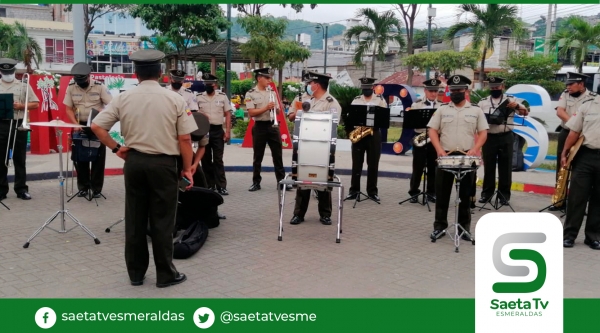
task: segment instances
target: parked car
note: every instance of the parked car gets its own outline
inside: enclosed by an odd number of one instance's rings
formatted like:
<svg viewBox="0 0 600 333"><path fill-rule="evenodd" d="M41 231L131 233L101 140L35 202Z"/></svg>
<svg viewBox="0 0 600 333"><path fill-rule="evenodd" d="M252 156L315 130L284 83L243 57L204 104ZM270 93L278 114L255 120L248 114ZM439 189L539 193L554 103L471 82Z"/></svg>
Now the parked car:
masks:
<svg viewBox="0 0 600 333"><path fill-rule="evenodd" d="M404 112L402 103L399 99L391 104L390 105L390 116L395 117L403 117L403 114Z"/></svg>

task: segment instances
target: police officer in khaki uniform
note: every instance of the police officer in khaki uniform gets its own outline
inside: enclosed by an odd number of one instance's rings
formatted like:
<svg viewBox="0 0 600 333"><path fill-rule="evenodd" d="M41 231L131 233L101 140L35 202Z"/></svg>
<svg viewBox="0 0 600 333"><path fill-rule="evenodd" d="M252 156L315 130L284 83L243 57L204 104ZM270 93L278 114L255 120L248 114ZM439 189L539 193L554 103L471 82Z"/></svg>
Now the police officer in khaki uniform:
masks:
<svg viewBox="0 0 600 333"><path fill-rule="evenodd" d="M581 134L584 138L582 144L576 154L572 164L572 174L568 194L566 219L564 224L563 247L572 247L581 227L587 205L588 211L586 223L584 244L595 250L600 250L600 95L583 102L578 111L574 112L566 125L570 130L561 155L561 167L566 163L568 154L571 148L577 141Z"/></svg>
<svg viewBox="0 0 600 333"><path fill-rule="evenodd" d="M26 183L26 152L28 131L20 131L16 129L22 125L24 115L25 105L25 97L27 94L27 107L28 111L39 108L39 101L29 83L26 85L28 92L24 89L23 83L19 80L15 79L15 74L17 61L13 59L1 58L0 61L0 94L13 94L13 106L14 114L13 119L0 119L0 155L3 159L0 165L0 201L6 198L9 190L7 175L9 172L4 159L7 155L7 149L10 142L12 148L13 142L16 132L16 140L12 157L15 173L14 190L18 198L25 200L30 200L32 196L28 193L29 189ZM11 135L9 139L9 131Z"/></svg>
<svg viewBox="0 0 600 333"><path fill-rule="evenodd" d="M435 203L436 165L437 153L430 141L421 147L413 145L412 175L411 176L409 194L412 198L410 200L411 203L418 203L418 199L417 195L421 193L420 186L424 168L427 164L427 185L426 192L428 201ZM441 81L434 78L423 82L424 87L425 99L419 99L411 105L410 109L436 109L442 104L438 100L438 91ZM415 137L425 132L426 128L415 129Z"/></svg>
<svg viewBox="0 0 600 333"><path fill-rule="evenodd" d="M352 170L351 185L349 190L349 194L346 199L356 199L360 192L361 185L360 182L364 160L365 151L367 156L367 184L366 188L368 197L376 201L380 201L377 185L379 160L381 155L381 134L379 129L373 128L373 134L366 137L357 142L352 144ZM371 105L386 108L387 104L381 95L373 95L373 85L376 80L375 78L364 77L359 79L361 84L362 95L355 97L351 104L354 105Z"/></svg>
<svg viewBox="0 0 600 333"><path fill-rule="evenodd" d="M170 70L170 84L165 87L181 95L185 99L187 106L190 111L194 112L198 111L198 104L196 98L196 94L189 89L183 87L184 81L187 74L184 70Z"/></svg>
<svg viewBox="0 0 600 333"><path fill-rule="evenodd" d="M79 62L72 67L71 73L74 77L73 82L69 84L63 102L66 108L66 112L69 119L72 123L87 126L88 120L92 109L102 111L112 98L106 87L100 82L90 80L91 67L86 62ZM100 144L99 151L97 159L91 163L91 173L90 170L90 162L75 162L77 173L77 185L79 192L76 196L83 197L91 190L93 198L100 198L103 186L106 156L106 146ZM78 127L74 132L81 131Z"/></svg>
<svg viewBox="0 0 600 333"><path fill-rule="evenodd" d="M136 76L140 82L137 86L118 95L93 121L92 130L104 144L121 158L125 159L124 172L126 197L125 204L125 258L131 284L137 286L142 285L148 268L149 256L146 235L149 223L157 275L157 288L166 287L186 281L186 276L178 272L173 264L173 231L175 223L179 186L179 181L183 176L190 181L189 188L193 185L192 163L194 154L190 134L198 128L192 113L188 110L184 99L178 94L160 86L158 80L161 75L161 60L166 55L158 50L139 50L129 57L134 63ZM110 137L108 131L119 120L127 147L122 147Z"/></svg>
<svg viewBox="0 0 600 333"><path fill-rule="evenodd" d="M502 205L507 205L511 197L512 175L512 166L514 135L513 131L514 125L514 117L515 113L525 116L529 113L524 105L516 102L514 96L503 93L505 79L500 77L491 77L488 79L490 88L491 96L482 99L478 104L485 114L490 115L503 103L508 99L507 107L512 110L508 115L505 124L489 124L488 136L486 141L482 148L482 153L484 168L483 188L481 194L480 203L485 203L491 200L496 186L496 164L498 167L498 184L499 200Z"/></svg>
<svg viewBox="0 0 600 333"><path fill-rule="evenodd" d="M214 92L218 77L206 72L203 76L206 91L202 93L197 94L196 98L198 103L199 110L208 116L210 123L209 142L202 160L202 164L209 188L214 188L220 195L228 195L227 186L227 182L225 174L223 158L225 141L226 143L231 135L231 104L225 93L221 92ZM223 121L225 117L225 131L223 128Z"/></svg>
<svg viewBox="0 0 600 333"><path fill-rule="evenodd" d="M563 150L565 141L569 133L569 129L566 124L573 114L576 112L583 102L596 96L596 94L590 91L585 88L585 82L589 77L583 74L571 72L567 72L566 90L561 95L556 109L557 111L557 115L561 120L561 124L557 130L558 132L560 128L557 144L557 156L561 154ZM556 211L562 209L562 204L558 204L549 208L550 211ZM561 168L560 163L557 163L556 170L556 176L557 180Z"/></svg>
<svg viewBox="0 0 600 333"><path fill-rule="evenodd" d="M306 78L307 85L307 92L312 96L309 102L311 105L310 111L318 111L329 112L333 113L336 118L341 114L341 107L337 100L327 92L328 85L331 77L321 74L309 72ZM309 203L311 190L297 190L295 201L294 215L289 224L295 225L303 222ZM318 201L318 209L320 217L320 222L325 225L331 225L332 203L331 191L317 191ZM291 121L295 120L296 115L302 114L300 110L293 115L289 117Z"/></svg>
<svg viewBox="0 0 600 333"><path fill-rule="evenodd" d="M302 72L302 77L304 85L302 89L304 89L304 90L300 96L296 96L293 100L290 105L288 114L288 118L293 117L292 119L295 119L295 115L298 111L302 109L301 106L303 102L307 102L310 100L311 96L306 92L307 87L306 83L307 84L306 80L308 79L308 71L304 70Z"/></svg>
<svg viewBox="0 0 600 333"><path fill-rule="evenodd" d="M436 111L428 124L431 142L439 157L450 155L461 155L463 151L470 156L476 156L486 140L487 136L488 123L482 110L477 106L466 101L465 93L471 83L469 79L461 75L453 75L448 80L451 102L442 104ZM447 218L449 203L455 178L452 173L437 168L436 173L436 196L437 194L434 229L429 238L433 239L442 238L444 234L438 237L448 226ZM470 203L470 195L473 178L468 175L461 179L459 196L460 200L457 223L469 233L471 220ZM462 238L466 240L471 240L464 232ZM475 134L479 135L476 143L473 138Z"/></svg>
<svg viewBox="0 0 600 333"><path fill-rule="evenodd" d="M280 132L279 128L273 126L273 122L270 117L270 110L276 107L275 103L270 101L270 93L267 89L272 80L272 71L268 68L254 70L257 85L254 88L248 91L245 97L245 101L249 117L253 117L255 121L252 132L254 156L253 165L253 183L248 191L256 191L261 189L261 166L266 146L269 145L273 161L277 183L285 178L285 171L282 158L282 145ZM291 190L291 185L285 185L286 190Z"/></svg>

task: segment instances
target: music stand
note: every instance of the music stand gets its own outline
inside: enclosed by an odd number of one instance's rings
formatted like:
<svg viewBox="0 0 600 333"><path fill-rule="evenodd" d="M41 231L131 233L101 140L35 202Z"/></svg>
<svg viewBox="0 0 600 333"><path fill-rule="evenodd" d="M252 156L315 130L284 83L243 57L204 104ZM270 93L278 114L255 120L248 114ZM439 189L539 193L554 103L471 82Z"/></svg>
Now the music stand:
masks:
<svg viewBox="0 0 600 333"><path fill-rule="evenodd" d="M427 126L432 116L436 109L431 108L429 109L412 109L404 113L403 128L412 129L416 129L425 128L425 142L427 142L428 137L428 133ZM427 188L427 148L427 144L425 144L425 162L423 170L424 177L423 178L423 190L421 193L411 196L403 201L399 202L400 205L407 201L411 200L416 197L418 204L418 197L422 195L423 196L421 205L423 206L427 205L429 212L431 212L429 204L428 196L426 192Z"/></svg>
<svg viewBox="0 0 600 333"><path fill-rule="evenodd" d="M382 128L389 128L390 124L390 109L374 105L351 105L351 108L346 120L346 126L353 128L357 126L372 127L374 130L378 130ZM348 197L343 200L344 201L354 199L354 203L353 208L355 208L357 203L363 201L370 200L380 205L380 201L376 200L363 192L359 191L354 198ZM361 167L361 174L362 172L362 165Z"/></svg>
<svg viewBox="0 0 600 333"><path fill-rule="evenodd" d="M85 226L74 216L69 211L65 209L65 202L64 183L65 179L63 175L62 140L62 132L61 128L69 127L67 128L81 127L81 125L69 124L57 119L50 122L29 123L33 125L49 127L56 127L57 146L59 153L59 177L58 175L60 194L60 209L51 216L40 228L36 230L23 246L23 248L28 248L30 243L45 227L59 233L67 233L77 227L81 227L88 235L94 239L95 244L100 244L100 240ZM59 231L48 226L59 214L61 217L61 227ZM72 228L67 230L65 226L65 215L69 217L76 225Z"/></svg>

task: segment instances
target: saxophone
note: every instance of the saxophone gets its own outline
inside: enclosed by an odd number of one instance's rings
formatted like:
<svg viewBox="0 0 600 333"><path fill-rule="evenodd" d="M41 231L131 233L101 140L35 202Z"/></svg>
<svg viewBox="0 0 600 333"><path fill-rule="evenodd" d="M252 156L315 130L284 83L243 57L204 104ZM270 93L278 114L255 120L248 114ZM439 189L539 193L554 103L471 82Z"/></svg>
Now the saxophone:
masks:
<svg viewBox="0 0 600 333"><path fill-rule="evenodd" d="M373 129L372 127L362 126L358 126L349 134L349 138L353 144L354 144L366 137L373 134Z"/></svg>
<svg viewBox="0 0 600 333"><path fill-rule="evenodd" d="M417 147L422 147L429 143L430 143L430 139L428 136L426 140L426 132L424 132L419 134L413 138L413 145Z"/></svg>
<svg viewBox="0 0 600 333"><path fill-rule="evenodd" d="M552 196L552 205L562 202L565 198L567 193L567 184L569 177L570 165L583 142L585 136L580 136L577 142L570 149L565 166L563 166L559 172L557 182L554 193ZM562 205L554 207L562 207ZM560 160L557 162L560 163Z"/></svg>

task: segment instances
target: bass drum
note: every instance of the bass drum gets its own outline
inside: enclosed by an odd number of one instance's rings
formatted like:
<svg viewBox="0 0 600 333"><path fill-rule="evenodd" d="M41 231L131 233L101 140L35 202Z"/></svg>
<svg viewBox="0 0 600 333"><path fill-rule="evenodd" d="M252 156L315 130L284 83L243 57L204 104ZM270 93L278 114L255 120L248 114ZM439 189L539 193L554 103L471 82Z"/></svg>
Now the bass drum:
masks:
<svg viewBox="0 0 600 333"><path fill-rule="evenodd" d="M292 179L296 181L315 182L324 182L333 181L335 166L335 152L337 141L337 133L338 119L334 114L325 112L309 112L302 112L302 114L296 117L293 136Z"/></svg>

